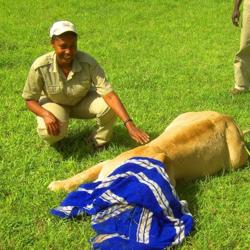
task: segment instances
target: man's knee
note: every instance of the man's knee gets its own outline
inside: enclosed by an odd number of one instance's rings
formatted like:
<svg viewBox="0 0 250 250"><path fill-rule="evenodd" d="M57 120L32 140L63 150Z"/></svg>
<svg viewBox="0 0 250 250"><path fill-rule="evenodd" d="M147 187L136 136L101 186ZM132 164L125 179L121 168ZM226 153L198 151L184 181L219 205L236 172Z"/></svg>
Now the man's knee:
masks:
<svg viewBox="0 0 250 250"><path fill-rule="evenodd" d="M65 123L63 122L68 122L69 118L69 108L55 103L49 102L50 103L45 103L42 107L47 110L55 116L60 122Z"/></svg>
<svg viewBox="0 0 250 250"><path fill-rule="evenodd" d="M104 125L105 124L112 124L112 126L115 122L117 117L113 110L105 103L105 105L103 105L103 107L100 113L98 114L97 115L97 123L100 124Z"/></svg>

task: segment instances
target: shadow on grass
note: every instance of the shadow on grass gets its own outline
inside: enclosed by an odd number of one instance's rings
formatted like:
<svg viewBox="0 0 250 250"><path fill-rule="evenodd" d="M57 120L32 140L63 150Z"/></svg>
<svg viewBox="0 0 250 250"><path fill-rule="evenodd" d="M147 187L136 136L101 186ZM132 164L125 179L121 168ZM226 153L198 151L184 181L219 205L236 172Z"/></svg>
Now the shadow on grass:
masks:
<svg viewBox="0 0 250 250"><path fill-rule="evenodd" d="M192 182L185 182L177 183L176 190L177 193L181 201L182 200L186 200L188 204L188 207L190 212L193 216L194 220L197 221L199 214L198 209L198 205L197 194L201 191L201 187L198 181L194 181ZM197 230L196 228L196 224L194 224L194 227L189 237L191 236L191 237L195 235Z"/></svg>
<svg viewBox="0 0 250 250"><path fill-rule="evenodd" d="M91 132L89 128L86 128L86 129L68 136L54 145L53 144L54 149L60 153L63 157L65 159L72 157L76 160L79 161L87 157L93 156L99 153L95 151L91 145L87 144L85 140ZM139 146L139 145L134 142L130 137L128 134L126 129L122 127L116 126L114 128L114 135L109 147L107 150L114 148L121 147L125 148L124 151ZM151 133L150 135L152 139L158 136Z"/></svg>
<svg viewBox="0 0 250 250"><path fill-rule="evenodd" d="M206 191L206 187L205 189L206 183L208 183L213 178L217 177L221 177L229 175L236 171L241 171L249 165L249 161L247 164L240 168L234 171L234 170L227 169L229 170L222 170L213 176L203 177L193 181L187 182L183 181L178 183L177 184L175 188L178 195L181 200L186 200L188 204L189 209L195 221L199 221L199 210L200 208L198 202L199 197L202 192ZM195 224L194 227L190 235L193 236L196 234L197 229ZM248 142L247 147L249 148L250 144Z"/></svg>

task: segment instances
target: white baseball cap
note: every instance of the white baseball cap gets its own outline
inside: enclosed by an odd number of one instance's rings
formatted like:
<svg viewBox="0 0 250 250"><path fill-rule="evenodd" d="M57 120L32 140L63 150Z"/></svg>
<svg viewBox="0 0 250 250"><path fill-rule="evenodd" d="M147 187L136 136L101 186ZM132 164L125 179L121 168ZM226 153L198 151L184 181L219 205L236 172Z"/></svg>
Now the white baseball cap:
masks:
<svg viewBox="0 0 250 250"><path fill-rule="evenodd" d="M50 37L52 38L54 36L58 36L66 32L72 32L76 34L77 34L74 24L68 21L57 21L59 22L55 22L52 26L50 30Z"/></svg>

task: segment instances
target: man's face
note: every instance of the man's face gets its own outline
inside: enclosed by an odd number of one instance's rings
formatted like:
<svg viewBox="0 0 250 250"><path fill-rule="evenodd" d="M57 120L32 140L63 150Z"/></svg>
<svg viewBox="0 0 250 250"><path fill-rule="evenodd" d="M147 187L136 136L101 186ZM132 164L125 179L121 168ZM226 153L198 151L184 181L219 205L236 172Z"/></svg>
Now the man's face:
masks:
<svg viewBox="0 0 250 250"><path fill-rule="evenodd" d="M77 50L77 38L73 33L69 32L67 32L53 39L51 43L55 51L58 64L61 66L71 66Z"/></svg>

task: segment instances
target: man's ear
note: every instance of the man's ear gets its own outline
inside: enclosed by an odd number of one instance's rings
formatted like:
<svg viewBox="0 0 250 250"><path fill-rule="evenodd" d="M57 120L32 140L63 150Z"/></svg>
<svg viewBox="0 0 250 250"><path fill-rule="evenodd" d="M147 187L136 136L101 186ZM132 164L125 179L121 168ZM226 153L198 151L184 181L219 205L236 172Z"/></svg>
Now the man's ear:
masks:
<svg viewBox="0 0 250 250"><path fill-rule="evenodd" d="M53 46L56 38L57 37L53 36L52 37L50 41L50 44Z"/></svg>

